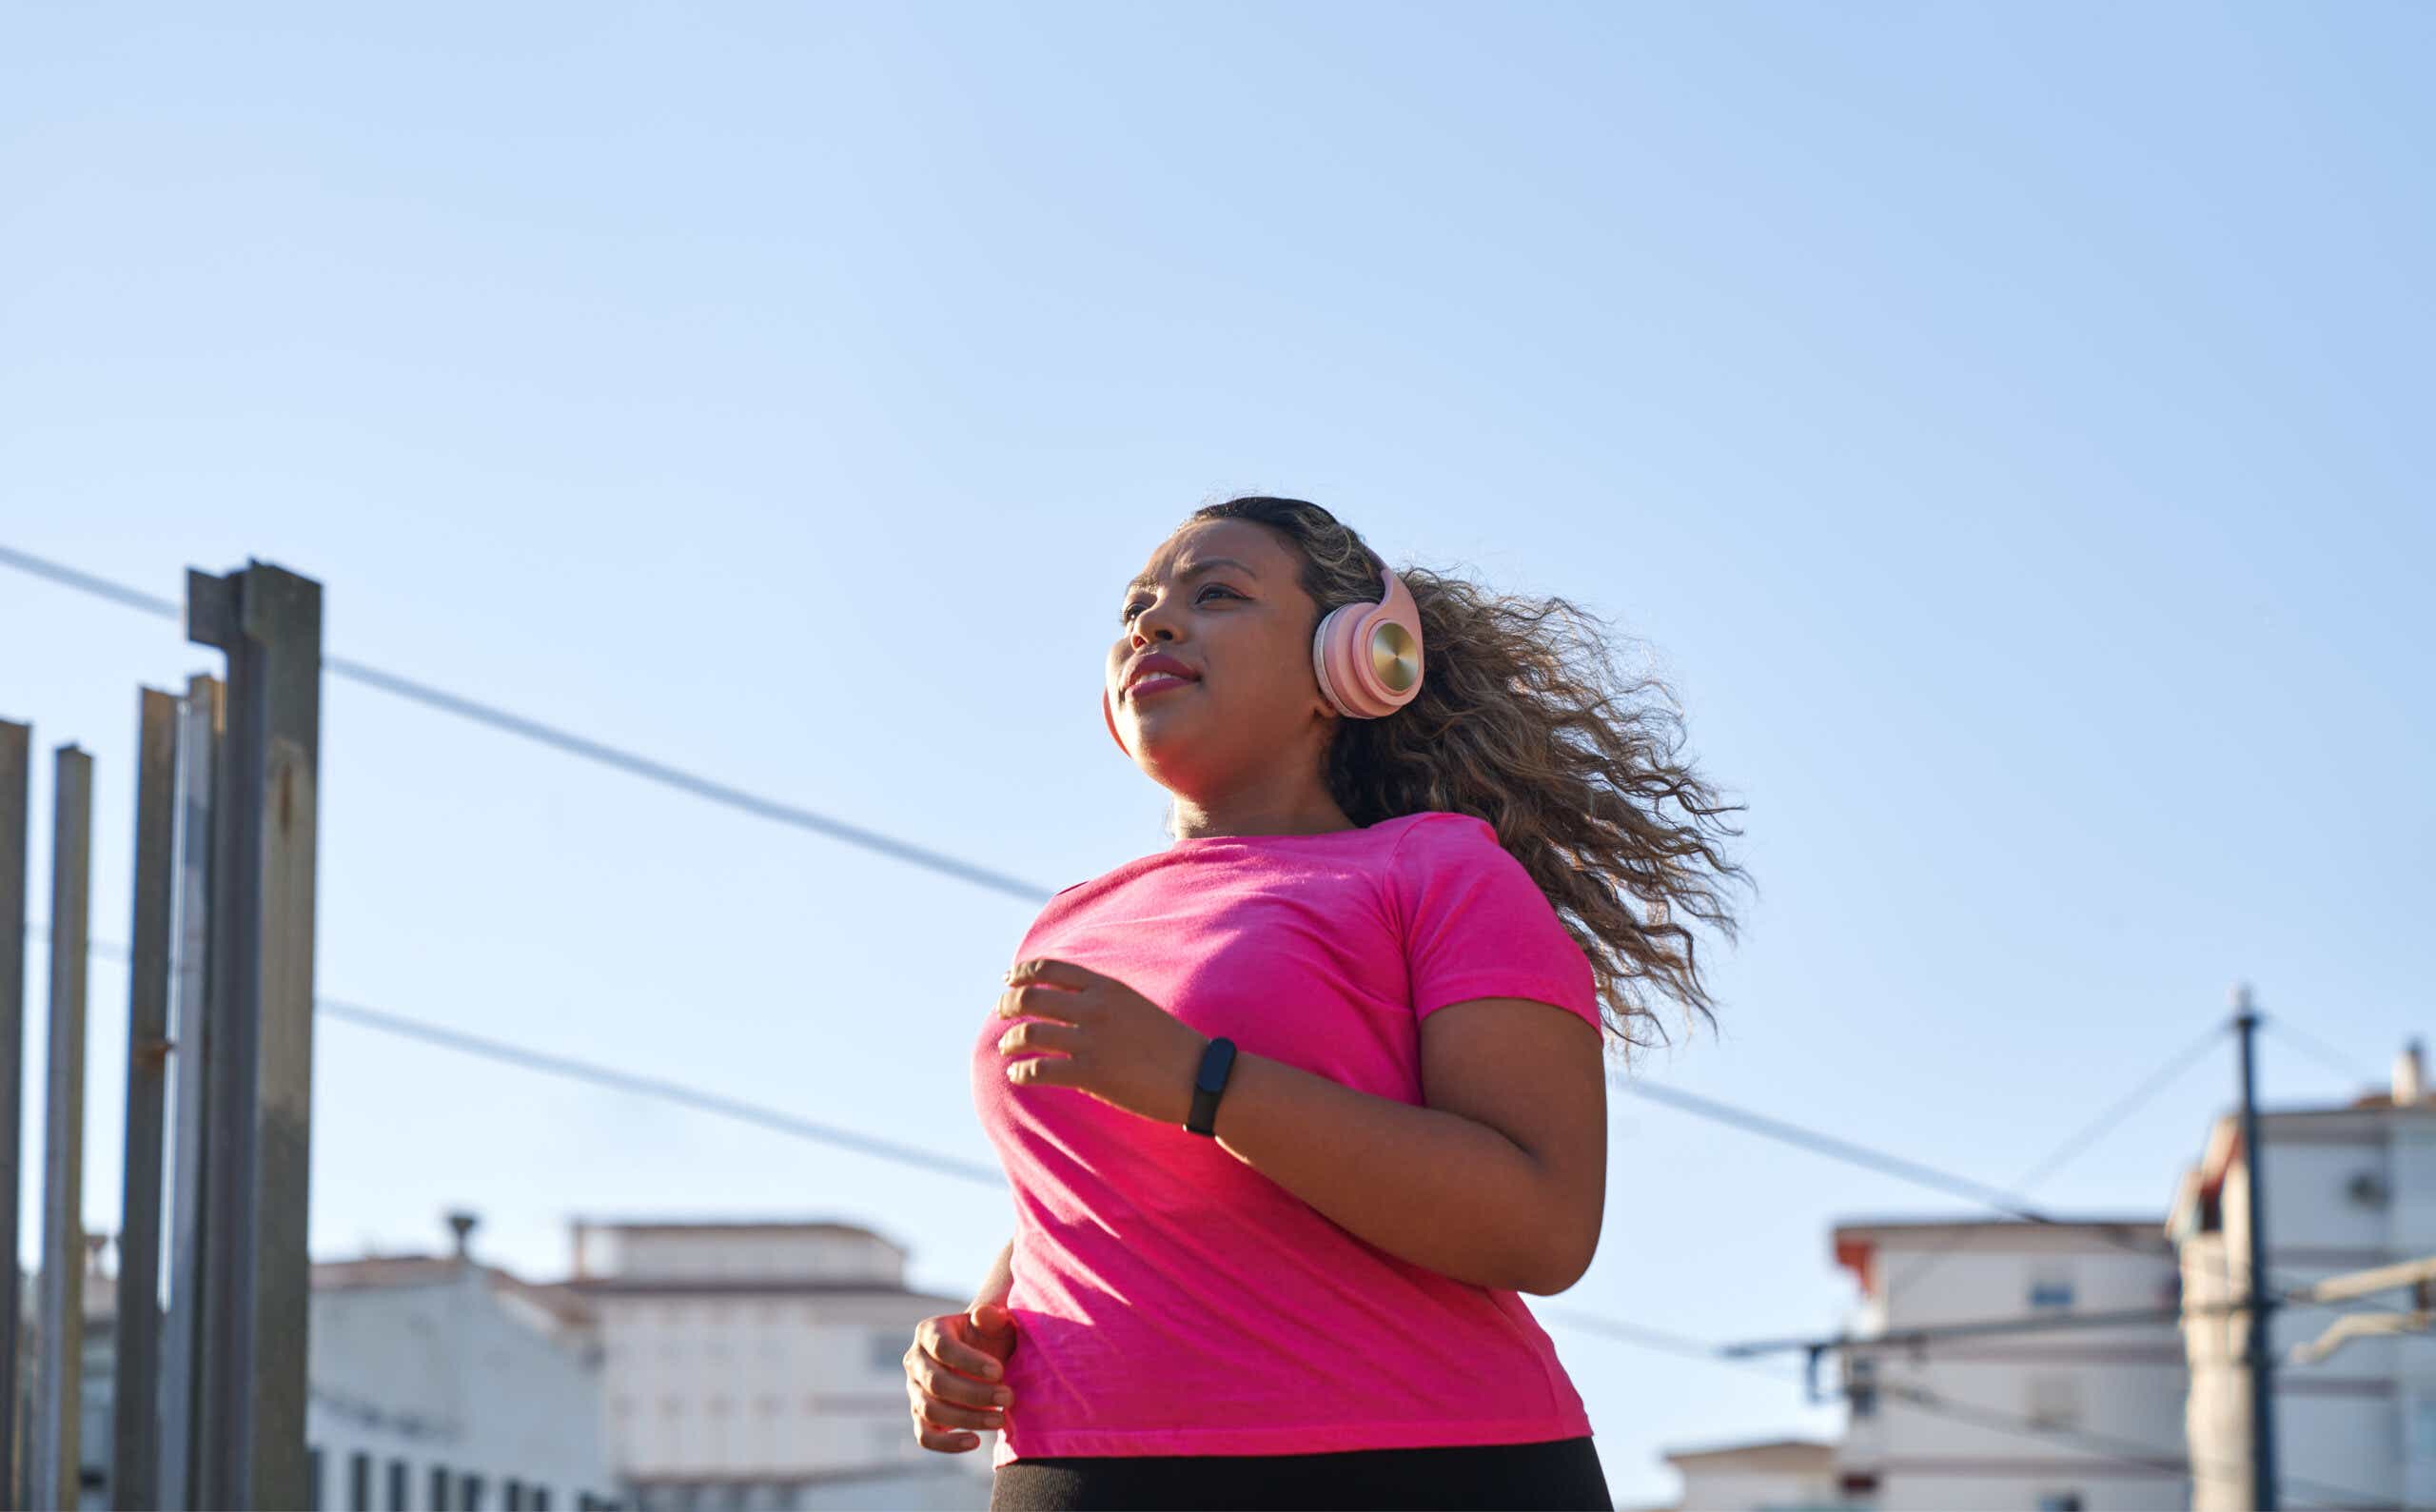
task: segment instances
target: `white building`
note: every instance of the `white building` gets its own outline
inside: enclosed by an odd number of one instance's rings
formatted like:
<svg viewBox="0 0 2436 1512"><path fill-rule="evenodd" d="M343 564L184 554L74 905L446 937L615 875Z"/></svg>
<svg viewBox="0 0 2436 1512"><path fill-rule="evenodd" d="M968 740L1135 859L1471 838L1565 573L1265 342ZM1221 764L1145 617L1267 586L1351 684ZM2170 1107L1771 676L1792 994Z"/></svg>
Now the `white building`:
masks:
<svg viewBox="0 0 2436 1512"><path fill-rule="evenodd" d="M901 1362L916 1325L927 1316L962 1309L969 1299L917 1292L904 1286L906 1250L864 1227L830 1222L577 1222L575 1275L567 1286L595 1310L604 1354L609 1439L633 1504L643 1509L824 1507L986 1508L993 1438L968 1453L949 1456L921 1448L914 1436Z"/></svg>
<svg viewBox="0 0 2436 1512"><path fill-rule="evenodd" d="M318 1507L345 1512L473 1509L477 1512L582 1512L614 1504L619 1491L603 1436L599 1351L581 1301L561 1288L536 1286L471 1259L465 1247L473 1220L460 1216L455 1255L384 1256L314 1265L309 1305L307 1437ZM110 1453L116 1286L96 1269L88 1279L82 1443L88 1506L99 1506Z"/></svg>
<svg viewBox="0 0 2436 1512"><path fill-rule="evenodd" d="M1663 1459L1681 1476L1682 1491L1671 1512L1839 1512L1864 1504L1846 1501L1839 1486L1835 1444L1805 1440L1775 1440L1665 1452Z"/></svg>
<svg viewBox="0 0 2436 1512"><path fill-rule="evenodd" d="M599 1361L587 1318L574 1297L463 1258L387 1257L315 1265L309 1332L308 1439L323 1508L343 1512L416 1508L502 1508L512 1512L581 1512L615 1502L619 1488L602 1431Z"/></svg>
<svg viewBox="0 0 2436 1512"><path fill-rule="evenodd" d="M2399 1059L2391 1090L2368 1094L2347 1106L2261 1112L2268 1266L2271 1290L2436 1254L2436 1115L2414 1044ZM2357 1338L2318 1361L2291 1358L2291 1350L2320 1338L2341 1314L2332 1309L2293 1307L2271 1316L2275 1439L2284 1504L2436 1505L2436 1340L2424 1335ZM2244 1315L2230 1306L2247 1295L2251 1162L2234 1117L2216 1121L2200 1160L2180 1182L2168 1229L2180 1247L2190 1385L2187 1423L2199 1512L2249 1506L2250 1411ZM2367 1318L2426 1305L2397 1290L2341 1310Z"/></svg>
<svg viewBox="0 0 2436 1512"><path fill-rule="evenodd" d="M2171 1311L2178 1300L2176 1261L2154 1220L2092 1220L2052 1224L2001 1221L1851 1223L1835 1229L1835 1256L1859 1282L1864 1303L1852 1332L1861 1338L1994 1320L2090 1312L2153 1311L2157 1321L2104 1327L1983 1334L1849 1349L1844 1356L1850 1420L1837 1454L1838 1494L1887 1512L2017 1509L2021 1512L2111 1512L2114 1509L2177 1509L2186 1505L2190 1477L2182 1441L2186 1367Z"/></svg>

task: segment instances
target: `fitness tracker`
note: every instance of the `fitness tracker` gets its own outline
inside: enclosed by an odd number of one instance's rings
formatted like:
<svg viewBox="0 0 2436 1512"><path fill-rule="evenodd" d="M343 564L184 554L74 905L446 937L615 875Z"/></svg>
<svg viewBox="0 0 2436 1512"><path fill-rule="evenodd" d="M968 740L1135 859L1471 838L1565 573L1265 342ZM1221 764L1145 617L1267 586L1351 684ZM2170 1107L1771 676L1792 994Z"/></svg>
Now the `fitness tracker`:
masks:
<svg viewBox="0 0 2436 1512"><path fill-rule="evenodd" d="M1229 1038L1218 1037L1212 1039L1205 1051L1195 1079L1194 1095L1184 1129L1190 1132L1214 1138L1214 1117L1220 1096L1226 1086L1235 1056L1235 1046Z"/></svg>

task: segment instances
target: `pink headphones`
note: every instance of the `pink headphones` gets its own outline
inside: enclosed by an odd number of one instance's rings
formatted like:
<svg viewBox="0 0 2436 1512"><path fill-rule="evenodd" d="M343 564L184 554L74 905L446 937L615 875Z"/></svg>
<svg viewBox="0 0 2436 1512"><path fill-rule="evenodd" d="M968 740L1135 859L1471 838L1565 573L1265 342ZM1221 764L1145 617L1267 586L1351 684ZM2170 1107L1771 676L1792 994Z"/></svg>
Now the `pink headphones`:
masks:
<svg viewBox="0 0 2436 1512"><path fill-rule="evenodd" d="M1380 718L1411 701L1420 690L1424 667L1421 619L1413 598L1394 573L1383 566L1385 594L1381 601L1344 604L1323 618L1315 632L1312 654L1315 674L1322 693L1342 716L1353 718ZM1131 756L1113 720L1112 704L1103 688L1103 714L1112 738Z"/></svg>

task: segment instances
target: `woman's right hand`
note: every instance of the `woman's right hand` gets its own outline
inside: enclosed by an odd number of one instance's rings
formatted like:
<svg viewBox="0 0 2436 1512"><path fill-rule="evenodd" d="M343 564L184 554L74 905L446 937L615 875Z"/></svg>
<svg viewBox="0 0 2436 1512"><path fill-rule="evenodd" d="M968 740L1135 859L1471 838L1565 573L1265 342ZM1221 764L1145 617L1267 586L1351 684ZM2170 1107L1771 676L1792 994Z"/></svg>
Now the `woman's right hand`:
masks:
<svg viewBox="0 0 2436 1512"><path fill-rule="evenodd" d="M1004 1383L1004 1365L1017 1344L1013 1316L1000 1304L983 1301L965 1312L934 1316L920 1323L904 1361L917 1440L924 1448L948 1453L966 1452L979 1445L978 1431L1003 1428L1003 1409L1012 1397Z"/></svg>

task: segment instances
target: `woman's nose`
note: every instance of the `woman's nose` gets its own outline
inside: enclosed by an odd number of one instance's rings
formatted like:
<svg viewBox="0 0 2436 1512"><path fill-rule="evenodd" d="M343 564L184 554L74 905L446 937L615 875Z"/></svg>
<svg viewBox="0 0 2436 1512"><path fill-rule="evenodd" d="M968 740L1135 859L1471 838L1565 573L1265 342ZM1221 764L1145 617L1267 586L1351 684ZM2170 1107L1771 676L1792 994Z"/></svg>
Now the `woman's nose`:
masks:
<svg viewBox="0 0 2436 1512"><path fill-rule="evenodd" d="M1137 649L1154 639L1173 641L1176 633L1166 604L1163 600L1143 610L1133 618L1130 630L1130 643Z"/></svg>

